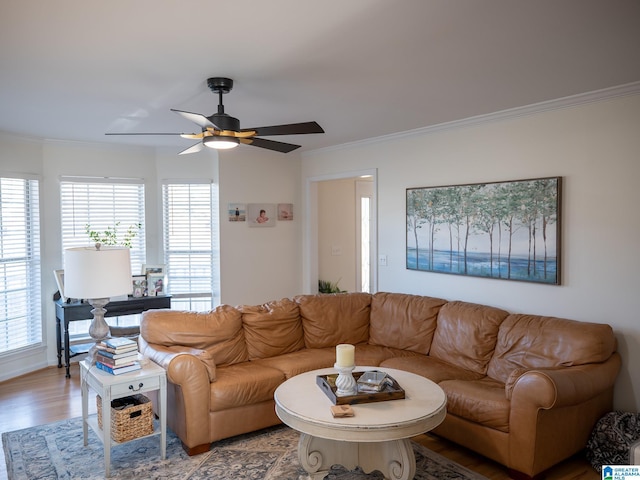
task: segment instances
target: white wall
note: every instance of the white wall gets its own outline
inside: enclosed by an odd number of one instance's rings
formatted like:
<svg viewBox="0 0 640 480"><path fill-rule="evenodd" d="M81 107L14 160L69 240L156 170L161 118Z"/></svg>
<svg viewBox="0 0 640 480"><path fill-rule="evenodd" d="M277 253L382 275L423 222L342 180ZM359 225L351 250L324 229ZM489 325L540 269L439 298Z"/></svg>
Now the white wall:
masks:
<svg viewBox="0 0 640 480"><path fill-rule="evenodd" d="M471 125L394 137L303 154L302 183L313 177L363 169L378 168L378 253L388 255L388 266L378 268L378 290L411 293L488 304L511 311L555 316L611 324L617 336L624 364L616 385L615 407L624 410L640 411L640 328L639 273L640 203L640 94L603 100L577 106L484 122ZM405 188L435 186L544 177L562 175L564 183L562 214L562 286L555 286L412 271L405 269ZM303 256L313 242L305 235Z"/></svg>
<svg viewBox="0 0 640 480"><path fill-rule="evenodd" d="M221 302L232 305L257 304L286 297L291 297L301 293L301 270L299 265L301 253L301 221L300 158L295 154L282 154L256 148L242 146L232 151L220 153L220 199L221 219L220 223L221 241ZM226 216L226 209L229 203L259 203L266 204L293 203L293 221L277 221L274 227L250 227L248 222L229 222Z"/></svg>

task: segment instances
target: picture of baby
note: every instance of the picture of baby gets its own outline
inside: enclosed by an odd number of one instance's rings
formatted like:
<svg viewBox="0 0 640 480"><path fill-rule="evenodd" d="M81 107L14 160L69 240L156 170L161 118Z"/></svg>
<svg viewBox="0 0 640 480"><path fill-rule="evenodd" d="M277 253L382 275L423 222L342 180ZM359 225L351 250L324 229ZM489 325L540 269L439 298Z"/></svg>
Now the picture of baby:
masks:
<svg viewBox="0 0 640 480"><path fill-rule="evenodd" d="M259 215L256 219L256 222L260 224L265 223L269 221L269 219L266 215L266 211L263 209L261 209Z"/></svg>
<svg viewBox="0 0 640 480"><path fill-rule="evenodd" d="M285 203L287 204L278 204L278 220L285 221L293 220L293 204L289 203Z"/></svg>
<svg viewBox="0 0 640 480"><path fill-rule="evenodd" d="M276 204L247 204L247 213L248 223L250 227L270 227L275 226L276 220Z"/></svg>

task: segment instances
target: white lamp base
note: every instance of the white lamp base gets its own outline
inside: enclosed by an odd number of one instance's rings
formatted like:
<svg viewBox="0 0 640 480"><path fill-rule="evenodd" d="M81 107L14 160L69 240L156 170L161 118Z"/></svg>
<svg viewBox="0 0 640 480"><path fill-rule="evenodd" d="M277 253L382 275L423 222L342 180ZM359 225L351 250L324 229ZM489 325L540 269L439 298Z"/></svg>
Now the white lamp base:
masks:
<svg viewBox="0 0 640 480"><path fill-rule="evenodd" d="M89 328L89 335L95 342L88 352L87 360L93 365L96 363L96 357L98 350L98 343L107 338L109 334L109 326L105 321L104 316L107 310L103 307L109 303L110 298L102 298L98 299L90 299L89 302L92 307L95 307L90 311L94 316Z"/></svg>

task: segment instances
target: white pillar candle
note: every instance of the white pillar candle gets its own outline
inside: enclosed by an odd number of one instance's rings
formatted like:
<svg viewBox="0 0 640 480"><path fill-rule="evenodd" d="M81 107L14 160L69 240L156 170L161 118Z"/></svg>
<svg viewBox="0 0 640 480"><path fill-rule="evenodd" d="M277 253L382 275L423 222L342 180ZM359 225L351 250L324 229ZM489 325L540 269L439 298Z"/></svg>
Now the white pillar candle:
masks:
<svg viewBox="0 0 640 480"><path fill-rule="evenodd" d="M346 344L340 344L336 346L336 365L342 367L347 367L355 365L355 349L354 345Z"/></svg>

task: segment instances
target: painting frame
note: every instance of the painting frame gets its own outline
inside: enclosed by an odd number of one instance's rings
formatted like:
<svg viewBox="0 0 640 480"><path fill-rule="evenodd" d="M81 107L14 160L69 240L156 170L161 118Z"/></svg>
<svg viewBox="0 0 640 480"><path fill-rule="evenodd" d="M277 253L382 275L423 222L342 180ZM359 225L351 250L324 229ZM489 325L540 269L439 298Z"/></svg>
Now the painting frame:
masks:
<svg viewBox="0 0 640 480"><path fill-rule="evenodd" d="M146 279L143 296L150 296L165 295L167 286L166 275L166 264L143 264L141 268L141 275L144 275ZM149 287L154 284L154 289ZM160 285L157 284L160 280Z"/></svg>
<svg viewBox="0 0 640 480"><path fill-rule="evenodd" d="M146 275L146 287L147 296L152 296L165 295L166 285L165 274L155 274L151 273Z"/></svg>
<svg viewBox="0 0 640 480"><path fill-rule="evenodd" d="M64 290L64 270L62 269L58 269L54 270L54 275L60 296L61 302L66 303L68 299L65 295Z"/></svg>
<svg viewBox="0 0 640 480"><path fill-rule="evenodd" d="M293 203L279 203L277 206L277 217L278 221L293 221L294 217Z"/></svg>
<svg viewBox="0 0 640 480"><path fill-rule="evenodd" d="M228 221L233 222L246 222L247 211L246 204L242 203L229 203L227 211L228 213Z"/></svg>
<svg viewBox="0 0 640 480"><path fill-rule="evenodd" d="M131 296L136 298L140 298L145 296L147 288L147 275L132 275L132 292Z"/></svg>
<svg viewBox="0 0 640 480"><path fill-rule="evenodd" d="M251 204L247 204L247 218L250 227L273 227L276 223L276 204L266 203L255 203Z"/></svg>
<svg viewBox="0 0 640 480"><path fill-rule="evenodd" d="M562 177L550 177L442 186L407 188L405 209L406 268L410 270L555 285L561 285Z"/></svg>
<svg viewBox="0 0 640 480"><path fill-rule="evenodd" d="M146 276L150 274L157 275L161 275L159 274L165 275L166 265L164 264L143 264L141 268L141 274Z"/></svg>

